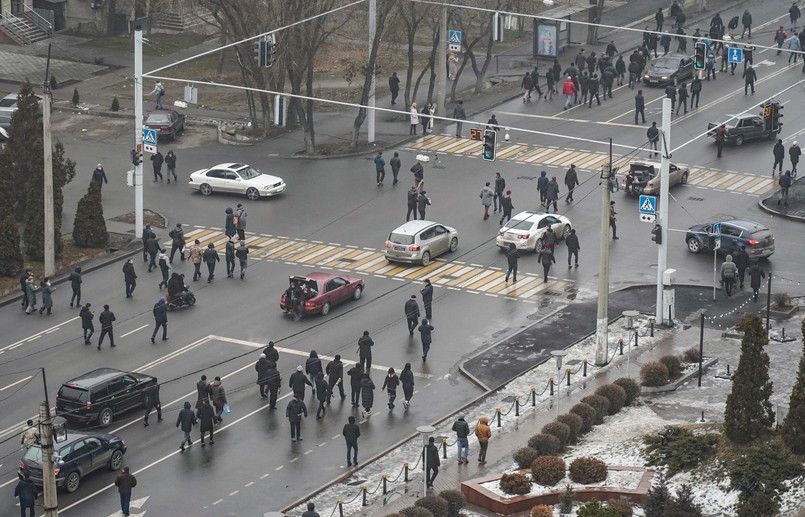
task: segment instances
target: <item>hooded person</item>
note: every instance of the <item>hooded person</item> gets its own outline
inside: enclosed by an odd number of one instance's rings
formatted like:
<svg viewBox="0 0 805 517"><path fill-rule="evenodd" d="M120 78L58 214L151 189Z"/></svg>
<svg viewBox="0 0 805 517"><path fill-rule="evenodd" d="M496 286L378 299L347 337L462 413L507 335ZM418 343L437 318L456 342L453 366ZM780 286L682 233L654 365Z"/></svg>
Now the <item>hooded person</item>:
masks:
<svg viewBox="0 0 805 517"><path fill-rule="evenodd" d="M310 381L313 386L313 394L315 397L317 388L315 384L316 377L319 373L323 372L323 368L321 360L315 350L312 350L306 360L305 367L305 373L307 374Z"/></svg>
<svg viewBox="0 0 805 517"><path fill-rule="evenodd" d="M230 206L225 209L226 218L225 225L225 235L230 238L234 237L237 233L235 224L234 223L234 211Z"/></svg>
<svg viewBox="0 0 805 517"><path fill-rule="evenodd" d="M488 417L481 417L478 424L475 429L475 435L478 440L480 449L478 457L478 461L481 465L486 463L486 456L489 439L491 438L492 434L490 426L488 424Z"/></svg>
<svg viewBox="0 0 805 517"><path fill-rule="evenodd" d="M184 434L184 437L180 445L180 449L183 453L185 449L185 444L189 446L193 444L190 434L194 425L198 422L195 414L191 408L192 407L190 402L185 402L183 408L179 413L177 419L176 427L181 429Z"/></svg>
<svg viewBox="0 0 805 517"><path fill-rule="evenodd" d="M212 282L214 278L214 273L216 262L220 262L220 258L213 244L214 243L209 243L207 249L203 253L203 261L207 264L208 272L208 283Z"/></svg>
<svg viewBox="0 0 805 517"><path fill-rule="evenodd" d="M361 381L364 371L360 364L356 363L346 372L350 379L351 397L352 407L359 407L361 392Z"/></svg>
<svg viewBox="0 0 805 517"><path fill-rule="evenodd" d="M222 419L221 415L225 412L225 406L228 404L225 391L220 377L216 376L214 382L210 385L211 399L212 403L215 409L215 418L218 423L222 423Z"/></svg>
<svg viewBox="0 0 805 517"><path fill-rule="evenodd" d="M457 448L458 452L457 457L459 464L468 463L469 447L468 437L470 433L470 428L463 415L458 417L457 421L453 425L452 430L456 433L457 441Z"/></svg>
<svg viewBox="0 0 805 517"><path fill-rule="evenodd" d="M205 436L208 432L210 445L214 445L214 425L216 418L213 410L208 401L205 400L197 410L196 417L199 423L199 428L201 436L201 446L205 447Z"/></svg>
<svg viewBox="0 0 805 517"><path fill-rule="evenodd" d="M316 375L314 381L314 387L315 391L314 394L319 404L317 411L317 419L326 415L326 407L327 401L330 397L329 387L322 371L319 371Z"/></svg>
<svg viewBox="0 0 805 517"><path fill-rule="evenodd" d="M381 390L387 390L388 396L388 407L390 411L395 407L394 402L396 398L397 388L399 384L399 378L395 372L393 368L389 368L387 375L384 380Z"/></svg>
<svg viewBox="0 0 805 517"><path fill-rule="evenodd" d="M298 365L295 372L290 376L289 385L294 395L298 395L300 400L304 400L305 394L305 385L313 387L313 385L305 374L301 365Z"/></svg>
<svg viewBox="0 0 805 517"><path fill-rule="evenodd" d="M731 298L734 283L738 273L737 267L733 261L732 255L727 255L725 261L721 266L720 273L722 281L724 285L727 296Z"/></svg>
<svg viewBox="0 0 805 517"><path fill-rule="evenodd" d="M325 372L327 376L329 390L328 395L327 404L329 405L336 386L337 386L342 400L346 399L343 384L344 366L342 362L340 354L336 354L333 360L328 363L325 369Z"/></svg>
<svg viewBox="0 0 805 517"><path fill-rule="evenodd" d="M361 397L362 405L364 410L363 415L365 417L371 416L371 409L373 405L373 399L375 386L368 372L365 372L361 379Z"/></svg>
<svg viewBox="0 0 805 517"><path fill-rule="evenodd" d="M261 354L255 365L255 370L257 373L257 379L256 384L258 384L260 391L260 396L265 399L268 398L268 385L267 380L270 363L267 359L265 354Z"/></svg>
<svg viewBox="0 0 805 517"><path fill-rule="evenodd" d="M266 374L266 385L269 397L269 410L276 410L276 406L277 396L281 387L282 379L275 362L268 360L268 368Z"/></svg>
<svg viewBox="0 0 805 517"><path fill-rule="evenodd" d="M421 338L423 355L422 356L423 361L426 361L429 350L432 343L432 332L434 328L428 321L426 318L423 318L419 327L418 328Z"/></svg>
<svg viewBox="0 0 805 517"><path fill-rule="evenodd" d="M408 409L414 390L414 377L410 363L406 363L399 376L400 383L402 384L404 399L404 405L405 409Z"/></svg>

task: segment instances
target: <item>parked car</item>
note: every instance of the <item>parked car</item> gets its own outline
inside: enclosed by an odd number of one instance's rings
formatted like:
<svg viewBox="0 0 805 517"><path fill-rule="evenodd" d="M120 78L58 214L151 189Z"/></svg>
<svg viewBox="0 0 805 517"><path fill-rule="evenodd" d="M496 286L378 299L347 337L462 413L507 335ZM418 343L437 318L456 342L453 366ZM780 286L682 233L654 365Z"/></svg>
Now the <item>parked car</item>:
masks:
<svg viewBox="0 0 805 517"><path fill-rule="evenodd" d="M680 82L688 78L692 78L694 71L694 62L690 57L684 54L674 53L670 53L656 59L649 64L644 74L643 82L648 85L658 85L656 86L671 84L676 85Z"/></svg>
<svg viewBox="0 0 805 517"><path fill-rule="evenodd" d="M14 113L18 108L17 103L18 97L18 93L13 93L7 95L0 100L0 113L4 113L10 115ZM35 95L35 96L40 104L42 103L43 97L39 95Z"/></svg>
<svg viewBox="0 0 805 517"><path fill-rule="evenodd" d="M346 275L324 272L313 272L303 276L289 276L289 288L281 295L280 307L285 313L302 315L315 314L327 315L333 306L347 300L359 300L365 287L363 279Z"/></svg>
<svg viewBox="0 0 805 517"><path fill-rule="evenodd" d="M760 116L747 113L738 115L730 114L724 116L717 122L710 122L708 125L708 136L715 137L715 129L720 125L724 125L726 129L726 135L725 142L738 146L742 145L745 141L763 139L774 140L781 131L782 127L781 125L775 130L770 130L765 127L764 119Z"/></svg>
<svg viewBox="0 0 805 517"><path fill-rule="evenodd" d="M725 216L716 219L712 222L691 226L687 232L685 239L688 249L691 253L712 252L715 248L715 237L713 233L713 223L721 224L720 239L721 243L718 252L723 255L732 254L739 250L741 246L745 247L747 252L752 260L757 260L770 257L775 252L775 238L769 229L760 223L743 219L737 219L730 216Z"/></svg>
<svg viewBox="0 0 805 517"><path fill-rule="evenodd" d="M157 138L168 138L172 141L180 134L184 131L185 121L185 115L181 114L174 110L169 109L167 110L156 110L149 113L144 123L144 127L150 129L155 129L157 132Z"/></svg>
<svg viewBox="0 0 805 517"><path fill-rule="evenodd" d="M54 466L57 487L69 493L73 493L78 489L82 479L93 472L103 468L115 471L119 470L123 463L123 457L127 449L125 442L117 436L98 432L84 433L68 432L65 440L54 444L55 457ZM19 464L19 475L28 472L34 484L41 487L43 483L42 466L42 450L41 445L36 444L26 450Z"/></svg>
<svg viewBox="0 0 805 517"><path fill-rule="evenodd" d="M624 192L628 195L654 195L659 193L660 189L660 163L647 161L633 162L629 165L629 170L622 180ZM689 176L689 169L684 169L680 168L674 164L669 164L669 187L679 184L686 184Z"/></svg>
<svg viewBox="0 0 805 517"><path fill-rule="evenodd" d="M129 373L110 368L100 368L63 383L58 392L56 402L56 414L69 420L86 425L96 422L103 427L110 426L115 416L133 409L145 407L145 391L147 387L156 384L156 378L149 375L138 373Z"/></svg>
<svg viewBox="0 0 805 517"><path fill-rule="evenodd" d="M566 217L558 214L542 213L531 211L524 211L515 216L499 229L496 239L496 245L505 249L514 243L517 249L538 251L542 249L543 236L549 225L556 234L558 239L564 239L571 231L571 221Z"/></svg>
<svg viewBox="0 0 805 517"><path fill-rule="evenodd" d="M385 258L391 262L398 262L419 263L426 266L434 258L449 251L454 253L458 246L458 233L454 228L431 221L421 220L413 220L401 225L390 233L385 243Z"/></svg>
<svg viewBox="0 0 805 517"><path fill-rule="evenodd" d="M207 169L203 169L193 172L190 176L189 185L192 190L197 190L203 195L208 196L215 192L224 192L242 194L251 200L256 200L262 197L268 197L277 195L285 191L287 185L282 178L264 173L246 164L236 163L222 163Z"/></svg>

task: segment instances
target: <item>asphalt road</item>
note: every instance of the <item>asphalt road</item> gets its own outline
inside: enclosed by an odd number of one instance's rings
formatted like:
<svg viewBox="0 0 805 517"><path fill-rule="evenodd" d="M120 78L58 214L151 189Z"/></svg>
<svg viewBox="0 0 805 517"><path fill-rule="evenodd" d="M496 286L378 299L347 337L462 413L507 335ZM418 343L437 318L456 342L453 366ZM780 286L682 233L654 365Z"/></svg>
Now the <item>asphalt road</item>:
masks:
<svg viewBox="0 0 805 517"><path fill-rule="evenodd" d="M125 300L119 263L86 275L83 299L98 309L107 302L117 316L118 348L100 350L82 345L77 312L68 309L69 287L58 288L54 316L24 316L14 303L0 310L4 338L0 347L0 396L4 402L0 433L0 461L0 489L8 502L16 475L18 429L35 412L43 390L35 368L46 367L52 401L61 382L103 365L146 372L160 378L167 420L143 429L138 411L119 417L109 430L123 437L130 447L125 460L139 476L135 499L149 497L136 512L164 516L179 509L199 515L244 515L279 508L344 472L344 449L339 430L353 409L336 401L322 421L311 416L303 425L304 442L290 445L284 411L269 412L257 393L253 365L262 346L271 338L283 348L279 366L285 380L313 348L323 357L338 353L354 361L355 342L363 330L370 330L377 344L374 363L399 370L408 360L419 375L414 403L408 411L385 411L385 396L377 389L375 414L362 424L361 457L366 458L479 395L482 390L458 372L458 365L478 351L516 335L523 327L580 297L588 301L597 288L600 201L597 172L582 169L574 204L560 203L559 212L569 217L581 240L581 267L567 271L563 244L546 291L539 291L541 266L528 254L519 263L535 293L489 284L474 288L452 280L436 287L434 346L426 364L421 363L418 339L407 338L402 306L406 298L419 290L414 269L395 272L381 263L362 270L356 265L335 268L363 275L368 286L361 300L336 308L330 315L295 322L282 318L277 305L289 275L315 268L348 246L379 253L389 231L403 221L410 166L418 152L438 153L439 162L426 165L426 188L433 201L427 217L458 228L460 249L434 265L434 277L456 270L499 277L506 261L493 242L498 227L493 217L484 222L477 192L499 170L513 191L515 211L539 208L534 179L543 168L562 182L567 160L591 163L604 146L512 132L512 144L522 145L490 165L469 154L428 139L398 148L404 164L400 185L376 187L371 156L323 161L287 160L288 136L253 147L222 146L211 141L211 129L192 126L177 143L160 146L177 150L180 184L145 183L145 205L197 232L222 228L225 208L243 202L249 212L247 233L256 239L289 239L321 249L321 258L310 263L263 248L251 263L246 281L227 280L220 271L215 283L194 285L199 301L194 308L169 314L170 341L150 344L151 308L159 294L157 272L148 274L137 260L138 286L134 299ZM690 184L672 188L668 265L678 270L678 282L709 286L713 277L712 255L690 256L680 231L723 212L768 224L777 237L776 253L763 267L791 281L802 282L797 223L768 216L757 208L758 193L744 188L751 182L773 189L755 178L770 177L771 143L764 141L726 148L723 159L716 159L713 141L700 139L674 152L673 161L696 169L698 174L724 174L716 186ZM71 227L74 210L96 163L103 163L111 180L103 189L105 218L132 211L134 192L125 185L131 129L130 122L56 114L56 133L78 164L78 177L66 190L65 228ZM618 145L643 146L646 127L632 124L633 93L624 86L600 107L561 110L561 100L525 105L518 99L494 109L501 124L598 140L613 137ZM745 108L805 77L773 52L760 52L756 58L759 80L754 98L734 93L744 88L740 77L719 75L715 82L705 82L699 109L674 118L671 138L674 146L704 132L708 121ZM177 408L195 396L193 390L200 373L223 376L233 411L225 421L215 446L178 453L179 431L174 428ZM253 202L224 194L205 198L188 190L185 178L192 170L226 161L241 161L282 177L290 184L284 196ZM620 240L612 242L610 280L613 287L656 280L656 248L650 240L650 225L638 222L636 199L615 193ZM75 495L59 494L64 515L111 515L117 506L111 472L89 476ZM805 111L797 101L803 90L800 86L783 95L786 145L798 138ZM660 89L644 87L648 118L659 120ZM522 158L552 146L569 151L550 163ZM767 30L776 26L770 5L751 8L756 20L768 19ZM494 364L481 364L492 383L499 376ZM17 514L16 508L5 507L0 516ZM384 371L378 368L372 375L378 385ZM190 264L176 264L177 271L189 272Z"/></svg>

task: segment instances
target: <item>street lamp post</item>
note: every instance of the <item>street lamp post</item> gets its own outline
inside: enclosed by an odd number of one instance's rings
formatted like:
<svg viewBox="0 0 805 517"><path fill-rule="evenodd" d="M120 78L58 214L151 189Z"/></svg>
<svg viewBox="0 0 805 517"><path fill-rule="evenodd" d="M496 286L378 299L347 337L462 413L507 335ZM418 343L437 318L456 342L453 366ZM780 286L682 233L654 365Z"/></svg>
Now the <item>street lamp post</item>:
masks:
<svg viewBox="0 0 805 517"><path fill-rule="evenodd" d="M427 448L430 436L436 431L435 427L428 425L423 425L416 428L417 432L423 437L423 444L422 455L424 472L423 477L423 497L427 494L428 470Z"/></svg>

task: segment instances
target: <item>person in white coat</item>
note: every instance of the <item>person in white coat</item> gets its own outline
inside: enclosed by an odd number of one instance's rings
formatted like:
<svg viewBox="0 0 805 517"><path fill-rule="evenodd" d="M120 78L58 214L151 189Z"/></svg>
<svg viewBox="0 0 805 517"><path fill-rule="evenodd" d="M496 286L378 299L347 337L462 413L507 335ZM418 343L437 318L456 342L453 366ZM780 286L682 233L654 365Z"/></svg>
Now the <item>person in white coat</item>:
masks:
<svg viewBox="0 0 805 517"><path fill-rule="evenodd" d="M409 135L417 135L417 127L419 123L419 115L417 110L417 106L415 102L412 102L410 109L410 126Z"/></svg>

